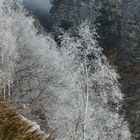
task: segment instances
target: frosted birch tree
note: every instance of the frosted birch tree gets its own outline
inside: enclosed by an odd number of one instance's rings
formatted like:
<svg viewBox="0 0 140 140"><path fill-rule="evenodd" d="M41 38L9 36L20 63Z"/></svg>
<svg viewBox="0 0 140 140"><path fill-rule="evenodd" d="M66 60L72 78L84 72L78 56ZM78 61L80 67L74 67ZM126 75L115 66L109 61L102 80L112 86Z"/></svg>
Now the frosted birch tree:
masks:
<svg viewBox="0 0 140 140"><path fill-rule="evenodd" d="M0 86L1 94L4 98L6 97L10 97L11 95L11 85L13 82L13 78L15 66L15 61L18 56L18 54L16 48L16 38L12 33L13 25L14 21L12 17L11 15L10 17L10 9L7 9L7 7L8 5L3 4L6 2L2 0L0 2L0 36Z"/></svg>
<svg viewBox="0 0 140 140"><path fill-rule="evenodd" d="M67 86L62 89L59 97L59 101L54 120L54 124L58 129L58 139L65 140L119 140L127 140L132 138L129 131L127 122L119 115L118 111L121 106L121 102L123 101L123 96L119 88L118 80L118 76L114 68L110 66L108 62L106 57L102 54L102 50L99 46L96 40L96 34L95 30L91 30L89 24L86 22L79 27L79 31L77 37L73 37L70 33L66 32L61 37L61 53L63 58L62 65L64 73L64 76L67 80Z"/></svg>
<svg viewBox="0 0 140 140"><path fill-rule="evenodd" d="M57 86L60 82L58 74L60 65L59 62L60 56L57 50L56 44L49 34L45 33L40 33L38 29L34 26L35 21L23 7L21 1L7 0L2 0L0 3L0 13L1 17L0 22L0 30L1 28L0 37L1 37L0 42L2 49L1 57L2 57L1 61L2 65L1 73L1 83L2 91L4 88L4 95L5 93L5 86L10 80L11 92L12 93L11 98L21 103L24 103L26 107L26 115L32 118L36 117L34 113L34 109L43 110L45 115L50 114L54 111L50 106L54 99L52 94L51 94L54 90L57 91Z"/></svg>

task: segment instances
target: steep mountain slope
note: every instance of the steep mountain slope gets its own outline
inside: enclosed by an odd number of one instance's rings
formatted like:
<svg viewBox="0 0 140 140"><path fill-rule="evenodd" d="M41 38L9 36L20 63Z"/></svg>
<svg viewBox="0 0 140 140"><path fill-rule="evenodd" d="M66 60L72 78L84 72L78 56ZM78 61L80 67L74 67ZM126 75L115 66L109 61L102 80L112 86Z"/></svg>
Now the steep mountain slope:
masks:
<svg viewBox="0 0 140 140"><path fill-rule="evenodd" d="M100 36L99 42L104 49L104 51L111 63L116 65L121 76L120 81L122 85L122 91L126 94L127 110L127 118L131 121L132 130L137 138L140 139L140 126L139 128L140 120L140 105L139 101L140 95L140 41L140 0L134 0L133 1L127 0L70 0L52 0L53 8L52 6L51 12L54 26L59 26L65 29L69 29L71 27L75 27L83 21L88 20L95 24L97 31Z"/></svg>

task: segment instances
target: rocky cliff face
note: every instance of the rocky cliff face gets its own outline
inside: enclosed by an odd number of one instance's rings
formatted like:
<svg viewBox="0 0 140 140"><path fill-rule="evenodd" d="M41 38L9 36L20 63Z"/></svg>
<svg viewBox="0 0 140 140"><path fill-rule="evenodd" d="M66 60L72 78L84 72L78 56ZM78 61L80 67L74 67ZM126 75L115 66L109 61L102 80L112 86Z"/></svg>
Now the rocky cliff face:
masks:
<svg viewBox="0 0 140 140"><path fill-rule="evenodd" d="M76 27L78 25L82 22L86 20L88 20L95 24L101 31L99 31L100 33L100 35L104 36L109 35L115 37L113 36L118 36L120 35L120 31L117 29L120 28L120 17L122 13L121 7L122 5L122 1L120 0L70 0L51 0L51 2L53 6L51 10L52 15L52 19L55 26L67 26L67 25Z"/></svg>
<svg viewBox="0 0 140 140"><path fill-rule="evenodd" d="M122 79L122 83L123 91L126 93L127 97L128 104L127 113L128 118L131 118L132 130L137 138L138 139L140 139L140 40L140 13L140 1L138 0L125 0L123 4L123 11L121 21L121 36L122 42L120 48L121 46L120 59L119 61L118 61L120 65L120 71Z"/></svg>
<svg viewBox="0 0 140 140"><path fill-rule="evenodd" d="M51 0L53 6L51 10L52 17L54 26L59 26L67 29L70 27L75 27L83 21L87 19L96 25L97 31L101 38L99 41L104 48L104 50L110 62L118 66L118 70L121 76L120 81L122 85L122 90L126 96L127 108L127 117L130 121L131 125L131 129L135 136L140 140L140 13L140 1L138 0L80 0Z"/></svg>

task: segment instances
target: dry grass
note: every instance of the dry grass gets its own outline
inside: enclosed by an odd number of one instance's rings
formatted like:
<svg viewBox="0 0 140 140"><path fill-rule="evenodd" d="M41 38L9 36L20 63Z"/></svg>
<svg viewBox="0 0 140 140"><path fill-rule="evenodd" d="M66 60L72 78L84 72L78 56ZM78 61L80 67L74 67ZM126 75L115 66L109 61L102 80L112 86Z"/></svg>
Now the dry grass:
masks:
<svg viewBox="0 0 140 140"><path fill-rule="evenodd" d="M32 123L24 120L20 115L18 110L16 108L14 104L8 101L1 98L0 99L0 140L54 140L54 139L51 133L46 139L44 134L42 134L38 131L37 130L32 132L30 131L29 131L32 127Z"/></svg>

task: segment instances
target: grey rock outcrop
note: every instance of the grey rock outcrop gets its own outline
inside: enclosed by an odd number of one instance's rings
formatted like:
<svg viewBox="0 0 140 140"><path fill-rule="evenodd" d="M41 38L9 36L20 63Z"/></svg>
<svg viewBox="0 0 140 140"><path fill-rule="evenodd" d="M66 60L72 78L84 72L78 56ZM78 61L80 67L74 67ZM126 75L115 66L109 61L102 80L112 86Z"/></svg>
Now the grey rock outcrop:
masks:
<svg viewBox="0 0 140 140"><path fill-rule="evenodd" d="M129 105L127 109L127 117L130 118L131 122L131 127L132 131L137 138L138 139L140 139L140 103L139 105L140 99L140 91L139 93L140 85L140 13L140 1L138 0L125 0L123 4L123 12L121 22L121 39L122 39L120 56L120 60L118 61L120 65L120 71L122 79L122 85L124 93L126 93L127 97L128 105Z"/></svg>
<svg viewBox="0 0 140 140"><path fill-rule="evenodd" d="M101 38L100 37L99 43L103 46L105 54L106 54L110 62L111 63L116 65L121 76L120 81L122 85L121 87L123 92L126 96L127 109L127 114L126 116L130 122L132 131L136 138L140 139L140 100L140 91L139 93L140 85L140 0L51 0L53 5L51 12L53 22L55 26L59 26L67 29L70 27L75 27L83 21L87 19L96 25L97 31Z"/></svg>
<svg viewBox="0 0 140 140"><path fill-rule="evenodd" d="M53 5L51 9L51 14L54 28L56 26L57 26L61 27L67 30L68 29L72 27L76 27L81 23L86 20L90 21L92 23L96 26L98 34L100 35L101 39L99 42L104 46L106 52L108 52L108 49L112 48L113 45L113 51L116 46L118 49L118 42L120 46L121 30L121 23L123 12L123 1L121 0L51 0L52 5ZM119 39L119 43L118 41Z"/></svg>
<svg viewBox="0 0 140 140"><path fill-rule="evenodd" d="M122 0L121 1L119 0L51 0L51 2L53 6L51 10L52 19L54 24L54 26L58 26L62 27L67 26L71 26L75 27L85 20L91 21L93 23L98 27L100 36L104 37L107 36L113 37L117 36L117 39L119 35L120 37L120 17L122 14Z"/></svg>

